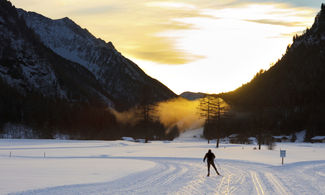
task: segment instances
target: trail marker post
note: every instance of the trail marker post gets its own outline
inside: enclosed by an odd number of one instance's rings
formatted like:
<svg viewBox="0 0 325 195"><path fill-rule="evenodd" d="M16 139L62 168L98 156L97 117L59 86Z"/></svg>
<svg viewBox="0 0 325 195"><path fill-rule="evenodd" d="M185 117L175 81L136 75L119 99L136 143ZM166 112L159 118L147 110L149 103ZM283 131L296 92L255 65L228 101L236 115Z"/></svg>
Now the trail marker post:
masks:
<svg viewBox="0 0 325 195"><path fill-rule="evenodd" d="M286 150L280 150L280 156L282 159L282 166L284 163L284 157L286 157Z"/></svg>

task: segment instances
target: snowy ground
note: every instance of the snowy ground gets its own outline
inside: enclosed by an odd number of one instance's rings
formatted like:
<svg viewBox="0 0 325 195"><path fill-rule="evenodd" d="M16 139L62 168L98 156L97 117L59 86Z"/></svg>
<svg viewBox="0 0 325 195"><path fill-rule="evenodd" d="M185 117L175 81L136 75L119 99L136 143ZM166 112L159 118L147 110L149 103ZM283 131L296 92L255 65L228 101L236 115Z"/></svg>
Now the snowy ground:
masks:
<svg viewBox="0 0 325 195"><path fill-rule="evenodd" d="M0 194L112 194L261 194L325 194L325 144L289 143L277 143L275 150L270 151L264 148L260 151L254 149L254 145L221 144L219 149L214 149L215 143L210 144L199 138L193 138L193 131L172 142L166 142L138 143L126 141L75 141L53 140L0 140ZM217 176L213 171L210 177L206 177L207 171L202 159L209 148L217 155L216 163L222 176ZM279 155L280 148L288 150L283 167Z"/></svg>

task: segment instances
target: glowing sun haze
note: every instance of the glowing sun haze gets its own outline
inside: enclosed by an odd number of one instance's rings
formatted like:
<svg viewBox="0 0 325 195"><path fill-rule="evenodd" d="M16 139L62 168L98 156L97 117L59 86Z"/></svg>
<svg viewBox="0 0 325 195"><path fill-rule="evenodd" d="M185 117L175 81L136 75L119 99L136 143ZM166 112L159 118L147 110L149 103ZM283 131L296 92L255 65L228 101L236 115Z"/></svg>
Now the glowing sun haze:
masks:
<svg viewBox="0 0 325 195"><path fill-rule="evenodd" d="M312 25L315 16L320 7L321 1L317 0L249 0L178 0L174 1L162 0L77 0L10 0L15 6L30 11L34 11L54 19L69 17L82 27L87 29L96 36L107 41L112 41L116 48L125 56L136 62L147 74L159 80L177 93L187 91L216 93L230 91L249 81L260 69L267 69L285 52L287 45L292 42L292 36L301 32Z"/></svg>

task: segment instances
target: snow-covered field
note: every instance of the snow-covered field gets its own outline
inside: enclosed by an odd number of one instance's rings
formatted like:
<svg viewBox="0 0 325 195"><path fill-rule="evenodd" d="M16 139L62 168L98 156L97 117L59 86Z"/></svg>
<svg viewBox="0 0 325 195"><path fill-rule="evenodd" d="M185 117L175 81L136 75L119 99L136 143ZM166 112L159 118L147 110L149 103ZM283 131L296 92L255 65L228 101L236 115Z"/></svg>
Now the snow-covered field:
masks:
<svg viewBox="0 0 325 195"><path fill-rule="evenodd" d="M138 143L127 141L78 141L56 140L20 140L6 139L0 140L0 194L112 194L261 194L325 194L325 144L293 143L278 143L272 152L265 147L261 150L254 150L255 145L221 144L220 149L215 149L214 142L208 145L206 141L194 137L190 132L171 142L156 141L151 143ZM206 164L202 162L204 155L209 148L217 155L216 164L222 176L217 176L213 171L210 177L206 177L207 172ZM284 160L285 164L281 166L280 148L287 150L287 156Z"/></svg>

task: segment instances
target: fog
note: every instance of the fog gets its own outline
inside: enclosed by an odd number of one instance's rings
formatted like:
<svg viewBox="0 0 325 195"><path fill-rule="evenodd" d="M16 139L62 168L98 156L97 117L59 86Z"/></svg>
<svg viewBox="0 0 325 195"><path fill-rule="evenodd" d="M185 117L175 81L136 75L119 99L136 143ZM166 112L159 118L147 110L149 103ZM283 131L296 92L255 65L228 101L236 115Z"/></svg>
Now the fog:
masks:
<svg viewBox="0 0 325 195"><path fill-rule="evenodd" d="M186 130L197 128L202 126L204 121L204 120L200 118L199 112L198 110L199 100L191 101L188 100L180 97L181 98L176 98L169 101L159 103L157 109L157 113L159 117L160 121L165 127L170 128L176 125L177 125L180 131L182 132Z"/></svg>
<svg viewBox="0 0 325 195"><path fill-rule="evenodd" d="M200 118L198 110L199 100L191 101L180 97L171 100L158 103L155 107L155 111L151 113L154 116L155 120L159 120L166 128L168 133L170 128L174 127L176 124L180 131L181 132L191 129L197 128L203 125L204 120ZM139 111L136 107L124 112L119 112L113 109L110 110L116 117L118 121L125 124L129 124L133 125L137 123L141 119L138 115Z"/></svg>

